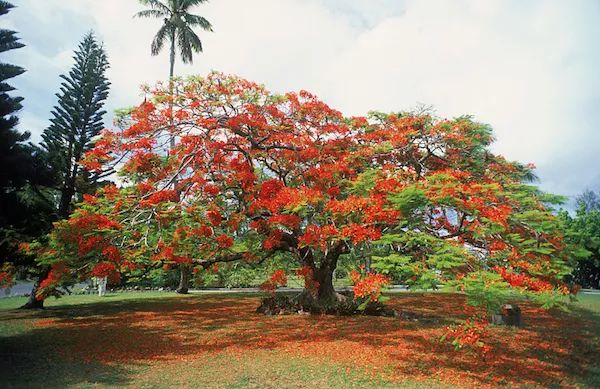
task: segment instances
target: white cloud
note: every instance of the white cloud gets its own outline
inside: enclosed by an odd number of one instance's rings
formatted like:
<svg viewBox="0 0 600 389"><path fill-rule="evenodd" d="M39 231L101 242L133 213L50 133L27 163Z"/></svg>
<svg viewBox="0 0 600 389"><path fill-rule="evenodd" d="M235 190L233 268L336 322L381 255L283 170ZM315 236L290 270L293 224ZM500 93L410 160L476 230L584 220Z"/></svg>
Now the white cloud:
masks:
<svg viewBox="0 0 600 389"><path fill-rule="evenodd" d="M272 90L306 89L314 92L331 105L348 114L362 114L370 110L401 110L413 107L418 103L433 104L442 117L470 114L494 127L498 140L494 149L508 157L539 165L543 188L573 195L585 187L600 187L595 167L600 161L596 151L600 137L595 127L599 120L600 82L597 70L600 65L595 39L600 33L596 20L600 14L600 4L588 1L555 1L459 0L455 1L391 0L215 0L197 9L214 24L215 33L200 32L206 52L195 57L194 66L176 66L178 74L205 73L212 69L238 74L265 84ZM95 29L107 48L112 67L109 74L113 87L108 105L110 109L136 104L140 99L138 85L165 78L168 71L168 54L153 58L149 54L150 41L160 22L130 18L141 7L135 0L18 0L20 17L10 26L37 40L13 57L30 70L21 82L28 102L37 107L46 103L48 113L53 103L52 92L45 91L70 64L65 58L88 29ZM54 47L33 33L34 28L43 30L61 41L51 40ZM26 23L29 15L37 15L36 26ZM27 83L43 85L38 88L29 88Z"/></svg>

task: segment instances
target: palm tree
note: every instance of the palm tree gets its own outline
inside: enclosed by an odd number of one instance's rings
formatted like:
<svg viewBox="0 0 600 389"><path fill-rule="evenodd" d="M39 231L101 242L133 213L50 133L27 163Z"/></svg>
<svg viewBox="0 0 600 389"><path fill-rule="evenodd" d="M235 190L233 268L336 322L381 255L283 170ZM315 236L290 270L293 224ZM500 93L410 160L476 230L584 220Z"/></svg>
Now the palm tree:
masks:
<svg viewBox="0 0 600 389"><path fill-rule="evenodd" d="M163 19L163 24L154 37L151 46L151 55L158 55L164 47L166 42L170 42L170 63L169 82L171 94L173 94L173 81L176 50L176 44L179 48L183 63L192 63L194 52L198 53L203 51L201 41L192 28L199 27L206 31L213 31L210 22L203 17L189 13L190 8L204 3L209 0L138 0L142 4L150 8L139 12L133 17L156 18ZM189 285L190 269L186 264L180 264L180 282L177 292L184 294L188 292ZM175 137L170 138L170 148L175 148ZM172 186L177 187L176 179Z"/></svg>
<svg viewBox="0 0 600 389"><path fill-rule="evenodd" d="M203 51L201 40L192 28L199 27L206 31L212 31L212 27L209 21L203 17L189 13L190 9L195 6L199 5L209 0L139 0L140 3L150 8L139 12L133 17L156 18L163 19L163 24L154 37L151 46L151 52L154 56L159 54L163 48L166 42L170 42L170 70L169 77L173 79L176 50L176 44L179 48L183 63L193 63L193 52L199 53Z"/></svg>

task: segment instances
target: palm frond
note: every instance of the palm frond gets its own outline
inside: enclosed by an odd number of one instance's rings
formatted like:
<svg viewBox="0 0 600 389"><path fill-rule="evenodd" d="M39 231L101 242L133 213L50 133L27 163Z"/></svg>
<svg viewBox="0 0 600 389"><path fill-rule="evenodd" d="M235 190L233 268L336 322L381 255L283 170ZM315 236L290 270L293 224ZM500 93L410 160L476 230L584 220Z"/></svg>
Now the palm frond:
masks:
<svg viewBox="0 0 600 389"><path fill-rule="evenodd" d="M179 8L182 10L187 10L191 8L192 7L208 2L208 0L179 0Z"/></svg>
<svg viewBox="0 0 600 389"><path fill-rule="evenodd" d="M150 9L146 10L140 11L135 14L134 13L134 17L141 18L162 18L167 17L170 15L164 13L163 11L154 9Z"/></svg>
<svg viewBox="0 0 600 389"><path fill-rule="evenodd" d="M140 4L148 6L152 9L161 11L162 12L169 15L171 14L171 9L169 6L158 0L137 0L141 3Z"/></svg>
<svg viewBox="0 0 600 389"><path fill-rule="evenodd" d="M165 42L168 41L169 35L173 27L168 23L164 23L154 37L151 46L151 51L152 55L158 55L164 46Z"/></svg>
<svg viewBox="0 0 600 389"><path fill-rule="evenodd" d="M212 32L212 26L210 22L202 16L186 13L183 17L185 20L186 24L187 24L192 27L197 26L201 27L203 30Z"/></svg>
<svg viewBox="0 0 600 389"><path fill-rule="evenodd" d="M184 32L178 29L177 42L179 47L181 58L184 63L193 63L193 53L191 45L189 42L188 38Z"/></svg>
<svg viewBox="0 0 600 389"><path fill-rule="evenodd" d="M177 38L178 44L180 50L182 61L185 63L193 63L193 53L196 52L197 53L202 52L202 44L200 39L189 26L184 26L178 29L178 34Z"/></svg>

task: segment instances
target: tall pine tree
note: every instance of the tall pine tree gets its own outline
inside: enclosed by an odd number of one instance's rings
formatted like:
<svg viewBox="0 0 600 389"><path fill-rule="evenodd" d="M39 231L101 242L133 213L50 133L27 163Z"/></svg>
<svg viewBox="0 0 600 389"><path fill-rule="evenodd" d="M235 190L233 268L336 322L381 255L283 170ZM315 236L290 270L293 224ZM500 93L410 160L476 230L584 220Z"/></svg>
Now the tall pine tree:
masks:
<svg viewBox="0 0 600 389"><path fill-rule="evenodd" d="M21 134L15 128L18 123L18 117L14 114L21 109L23 97L13 97L7 94L15 89L6 81L23 73L24 69L14 65L0 62L0 200L1 204L0 209L0 258L2 262L2 268L6 270L9 257L14 250L11 243L14 232L12 216L10 212L14 205L16 198L15 192L24 184L24 175L15 173L15 169L20 169L28 164L29 155L23 142L29 138L29 134L25 133ZM14 31L2 29L0 33L0 53L19 48L24 46L18 39ZM6 15L14 5L0 0L0 15ZM28 163L23 164L24 160Z"/></svg>
<svg viewBox="0 0 600 389"><path fill-rule="evenodd" d="M93 33L89 33L84 38L74 56L75 63L68 75L60 75L63 80L58 94L58 104L52 112L51 124L43 133L43 146L48 152L52 166L59 175L59 187L60 193L58 207L58 216L62 218L68 217L73 199L91 179L85 170L81 169L80 162L84 153L92 147L94 138L103 128L103 115L107 112L102 109L108 96L110 84L106 78L105 73L109 66L106 53L102 46L97 42Z"/></svg>
<svg viewBox="0 0 600 389"><path fill-rule="evenodd" d="M18 187L21 183L21 178L13 173L13 168L18 167L21 158L26 157L27 153L23 149L23 144L29 137L28 133L19 133L15 128L18 123L18 117L14 114L21 109L23 97L13 97L7 94L15 89L6 81L25 72L23 68L15 65L4 63L0 63L0 157L2 162L0 172L0 184L1 188ZM0 52L3 52L24 47L24 44L19 42L15 32L3 28L0 32ZM4 1L0 1L0 15L4 15L9 12L13 5Z"/></svg>
<svg viewBox="0 0 600 389"><path fill-rule="evenodd" d="M18 121L17 113L22 107L23 98L12 96L9 93L15 90L7 81L25 72L23 68L12 64L0 63L0 278L9 281L12 277L15 270L24 270L27 274L45 277L44 270L37 267L34 258L23 254L18 249L19 243L37 238L48 232L53 220L54 204L50 196L44 196L45 187L53 185L53 178L42 150L28 142L31 134L27 132L21 133L16 128ZM24 47L14 31L0 29L0 53ZM14 5L0 0L0 15L6 15ZM34 303L30 307L39 307L41 303Z"/></svg>

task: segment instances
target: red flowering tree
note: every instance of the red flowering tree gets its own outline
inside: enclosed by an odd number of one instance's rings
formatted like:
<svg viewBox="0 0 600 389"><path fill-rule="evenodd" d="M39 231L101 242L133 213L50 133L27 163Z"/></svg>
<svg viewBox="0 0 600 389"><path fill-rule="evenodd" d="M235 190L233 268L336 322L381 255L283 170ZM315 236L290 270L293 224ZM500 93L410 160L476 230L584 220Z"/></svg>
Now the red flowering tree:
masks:
<svg viewBox="0 0 600 389"><path fill-rule="evenodd" d="M181 264L205 269L219 262L243 261L260 262L282 253L296 263L309 293L321 304L332 305L344 299L333 290L333 273L341 256L354 251L372 259L376 270L417 287L435 287L443 283L471 290L477 280L534 292L565 291L560 279L567 269L567 254L558 224L544 204L551 199L524 183L532 169L491 154L488 147L492 141L490 128L465 117L440 121L427 114L373 114L368 117L345 117L306 91L276 95L261 86L236 77L214 73L206 77L176 82L173 95L162 85L151 91L152 97L123 118L123 130L105 132L85 161L90 170L117 166L123 185L101 189L94 197L89 196L70 220L57 224L46 262L62 262L61 269L85 276L100 273L115 277L128 269ZM378 288L387 282L387 277L368 275L358 282L366 300L379 295ZM281 284L282 274L270 286Z"/></svg>

